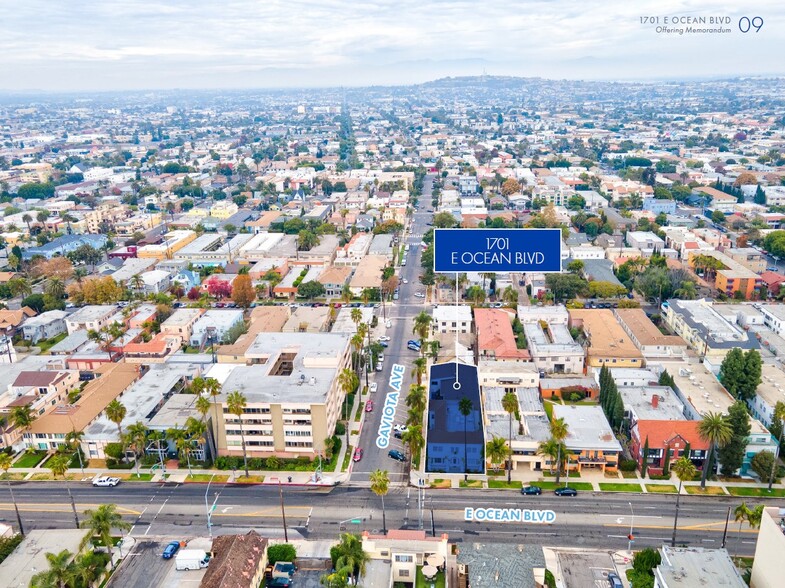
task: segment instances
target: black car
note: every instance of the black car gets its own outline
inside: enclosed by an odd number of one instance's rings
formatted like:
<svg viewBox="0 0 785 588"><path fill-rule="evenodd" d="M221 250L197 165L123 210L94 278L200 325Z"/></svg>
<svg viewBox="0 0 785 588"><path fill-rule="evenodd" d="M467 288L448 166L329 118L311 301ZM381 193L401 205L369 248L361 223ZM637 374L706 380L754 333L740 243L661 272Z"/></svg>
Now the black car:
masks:
<svg viewBox="0 0 785 588"><path fill-rule="evenodd" d="M391 450L388 452L388 456L400 462L405 462L406 460L405 456L401 451L395 450Z"/></svg>
<svg viewBox="0 0 785 588"><path fill-rule="evenodd" d="M397 439L402 439L402 433L399 431L395 431L394 433L394 437Z"/></svg>
<svg viewBox="0 0 785 588"><path fill-rule="evenodd" d="M542 491L540 487L531 485L533 486L526 486L521 488L521 495L541 495Z"/></svg>
<svg viewBox="0 0 785 588"><path fill-rule="evenodd" d="M557 488L554 492L555 495L560 496L577 496L578 492L574 488L566 487L560 487L562 488Z"/></svg>

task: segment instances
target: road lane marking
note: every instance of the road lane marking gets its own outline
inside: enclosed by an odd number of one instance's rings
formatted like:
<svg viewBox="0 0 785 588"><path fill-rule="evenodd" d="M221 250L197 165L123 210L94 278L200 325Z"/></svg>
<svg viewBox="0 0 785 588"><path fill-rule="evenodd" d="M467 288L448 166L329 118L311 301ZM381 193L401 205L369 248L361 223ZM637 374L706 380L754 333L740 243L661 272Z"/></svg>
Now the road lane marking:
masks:
<svg viewBox="0 0 785 588"><path fill-rule="evenodd" d="M678 526L678 530L693 531L701 531L720 532L724 529L714 528L707 528L710 527L724 527L726 521L720 521L720 522L696 524L684 526ZM672 529L672 526L652 525L635 525L635 529ZM601 525L605 527L621 527L628 528L628 525L608 523ZM759 530L744 529L742 533L752 533L757 534Z"/></svg>
<svg viewBox="0 0 785 588"><path fill-rule="evenodd" d="M73 512L70 503L18 503L18 507L20 511L37 512ZM133 515L139 515L139 511L124 507L117 506L117 510L120 514ZM78 504L77 508L83 510L90 508L98 508L101 504ZM14 510L14 504L0 503L0 510ZM60 507L65 510L50 508L52 507Z"/></svg>

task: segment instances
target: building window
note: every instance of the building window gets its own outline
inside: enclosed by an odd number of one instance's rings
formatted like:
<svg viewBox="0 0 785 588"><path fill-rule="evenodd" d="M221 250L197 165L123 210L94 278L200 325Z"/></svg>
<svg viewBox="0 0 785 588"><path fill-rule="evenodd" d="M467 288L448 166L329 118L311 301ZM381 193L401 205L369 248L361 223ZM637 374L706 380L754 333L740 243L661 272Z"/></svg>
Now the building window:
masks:
<svg viewBox="0 0 785 588"><path fill-rule="evenodd" d="M409 563L413 562L413 556L409 555L396 555L394 560L398 563Z"/></svg>
<svg viewBox="0 0 785 588"><path fill-rule="evenodd" d="M409 577L409 570L407 569L402 569L398 571L398 575L401 577Z"/></svg>

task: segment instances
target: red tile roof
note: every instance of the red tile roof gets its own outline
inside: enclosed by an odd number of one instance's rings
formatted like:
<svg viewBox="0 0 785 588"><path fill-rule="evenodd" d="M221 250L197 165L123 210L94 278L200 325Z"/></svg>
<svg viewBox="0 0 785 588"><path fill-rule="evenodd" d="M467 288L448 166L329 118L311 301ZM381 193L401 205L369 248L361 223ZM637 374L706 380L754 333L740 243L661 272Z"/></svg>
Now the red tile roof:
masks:
<svg viewBox="0 0 785 588"><path fill-rule="evenodd" d="M685 421L639 420L633 428L637 430L637 435L642 447L648 437L649 449L663 448L667 445L671 445L679 437L690 444L691 450L708 450L709 444L701 438L698 432L699 421Z"/></svg>
<svg viewBox="0 0 785 588"><path fill-rule="evenodd" d="M517 348L509 314L505 311L497 309L490 309L476 308L474 312L477 332L478 350L480 355L487 354L495 355L496 359L530 360L529 350Z"/></svg>

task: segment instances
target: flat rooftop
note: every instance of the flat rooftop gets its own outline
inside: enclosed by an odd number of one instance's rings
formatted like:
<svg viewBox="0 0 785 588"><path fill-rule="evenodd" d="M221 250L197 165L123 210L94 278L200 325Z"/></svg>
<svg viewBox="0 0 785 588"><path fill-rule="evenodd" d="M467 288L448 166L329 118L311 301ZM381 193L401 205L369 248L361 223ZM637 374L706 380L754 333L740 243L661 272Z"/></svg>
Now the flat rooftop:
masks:
<svg viewBox="0 0 785 588"><path fill-rule="evenodd" d="M156 430L160 430L164 431L170 428L185 428L187 419L192 416L198 420L202 418L195 405L199 396L195 394L175 394L170 397L151 419L147 423L148 428ZM212 409L205 418L210 418L214 413Z"/></svg>
<svg viewBox="0 0 785 588"><path fill-rule="evenodd" d="M642 354L618 322L610 309L585 309L581 310L569 310L571 324L581 323L590 343L587 353L591 356L627 358L642 358Z"/></svg>
<svg viewBox="0 0 785 588"><path fill-rule="evenodd" d="M59 553L64 549L77 554L81 542L85 534L85 530L67 529L60 529L56 531L35 529L28 530L24 539L20 544L0 565L0 588L27 588L30 584L32 577L42 571L48 570L50 566L46 558L46 553Z"/></svg>
<svg viewBox="0 0 785 588"><path fill-rule="evenodd" d="M672 312L677 312L687 324L691 328L701 333L702 338L706 340L712 348L729 348L738 347L746 349L758 348L759 344L756 339L740 328L724 319L719 313L715 311L712 304L703 300L688 300L671 299L667 301Z"/></svg>
<svg viewBox="0 0 785 588"><path fill-rule="evenodd" d="M622 386L618 388L623 400L625 409L633 411L637 420L685 420L684 406L669 386L638 386L626 387ZM657 400L652 399L656 396Z"/></svg>
<svg viewBox="0 0 785 588"><path fill-rule="evenodd" d="M761 397L767 404L773 407L779 401L785 402L785 372L775 365L763 362L761 382L756 391L757 395Z"/></svg>
<svg viewBox="0 0 785 588"><path fill-rule="evenodd" d="M427 443L463 443L473 444L484 443L483 435L482 412L477 367L453 362L431 365L428 376L428 416ZM473 411L465 418L459 411L458 406L463 397L471 399ZM456 376L461 389L455 390Z"/></svg>
<svg viewBox="0 0 785 588"><path fill-rule="evenodd" d="M616 309L614 312L623 328L626 327L627 331L640 346L681 346L686 348L687 344L681 337L674 335L664 335L640 308L632 309Z"/></svg>
<svg viewBox="0 0 785 588"><path fill-rule="evenodd" d="M702 588L706 586L734 588L745 588L747 585L741 577L736 567L725 549L706 549L701 547L681 548L673 548L666 545L659 549L662 556L661 564L655 569L655 581L668 586L668 588Z"/></svg>
<svg viewBox="0 0 785 588"><path fill-rule="evenodd" d="M611 429L601 407L597 406L569 405L554 404L553 409L553 418L563 418L569 432L565 442L568 448L572 450L594 450L621 451L621 446Z"/></svg>

